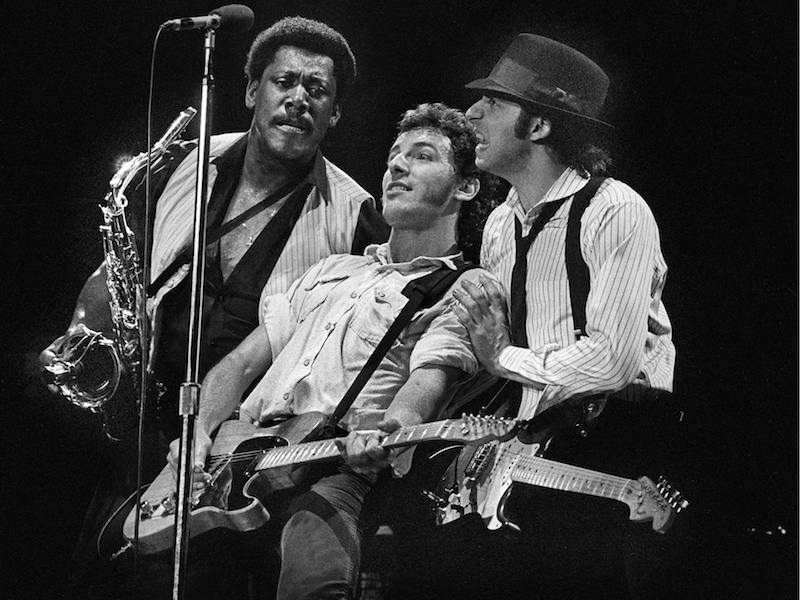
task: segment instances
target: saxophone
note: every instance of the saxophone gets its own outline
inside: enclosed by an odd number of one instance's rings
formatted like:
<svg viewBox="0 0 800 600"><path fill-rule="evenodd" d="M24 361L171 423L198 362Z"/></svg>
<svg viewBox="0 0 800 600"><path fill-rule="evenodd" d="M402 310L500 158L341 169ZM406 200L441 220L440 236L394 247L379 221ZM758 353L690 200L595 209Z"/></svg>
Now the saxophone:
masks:
<svg viewBox="0 0 800 600"><path fill-rule="evenodd" d="M110 439L118 440L135 427L141 383L142 355L140 308L145 297L141 279L141 269L134 234L128 226L125 212L128 202L124 191L149 161L152 165L164 155L168 146L177 139L198 111L188 106L173 122L164 134L148 152L143 152L124 163L109 182L109 190L100 206L104 222L99 228L102 237L113 334L113 340L81 324L61 342L50 365L44 367L45 382L55 385L65 399L80 407L103 415L103 430ZM124 372L131 383L125 393L117 394Z"/></svg>

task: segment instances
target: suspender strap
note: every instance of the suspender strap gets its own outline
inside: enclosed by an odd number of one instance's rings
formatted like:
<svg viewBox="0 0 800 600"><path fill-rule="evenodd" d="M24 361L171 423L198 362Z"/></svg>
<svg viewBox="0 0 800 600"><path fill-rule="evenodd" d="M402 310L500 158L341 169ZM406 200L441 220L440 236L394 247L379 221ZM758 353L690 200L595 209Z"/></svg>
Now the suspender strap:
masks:
<svg viewBox="0 0 800 600"><path fill-rule="evenodd" d="M455 270L439 269L406 285L402 292L409 300L389 328L327 421L327 427L332 430L344 416L387 353L390 348L401 332L410 322L414 314L421 308L428 308L437 302L458 278L466 271L477 266L470 263L465 263Z"/></svg>
<svg viewBox="0 0 800 600"><path fill-rule="evenodd" d="M574 195L569 213L565 244L565 258L570 294L574 331L576 340L586 335L586 306L590 285L589 269L583 258L580 245L581 217L604 180L602 177L592 177L586 185Z"/></svg>

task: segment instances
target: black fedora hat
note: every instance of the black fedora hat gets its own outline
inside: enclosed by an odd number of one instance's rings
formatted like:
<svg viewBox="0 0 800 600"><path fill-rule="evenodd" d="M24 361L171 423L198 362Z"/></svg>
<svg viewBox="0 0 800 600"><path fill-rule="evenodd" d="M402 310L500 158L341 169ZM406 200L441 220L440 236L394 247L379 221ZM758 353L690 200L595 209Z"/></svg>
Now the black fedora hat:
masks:
<svg viewBox="0 0 800 600"><path fill-rule="evenodd" d="M495 65L488 77L476 80L467 84L466 88L495 93L525 104L545 106L560 113L570 115L591 123L611 128L610 124L597 118L604 104L609 84L609 78L599 66L577 50L546 37L524 33L515 38Z"/></svg>

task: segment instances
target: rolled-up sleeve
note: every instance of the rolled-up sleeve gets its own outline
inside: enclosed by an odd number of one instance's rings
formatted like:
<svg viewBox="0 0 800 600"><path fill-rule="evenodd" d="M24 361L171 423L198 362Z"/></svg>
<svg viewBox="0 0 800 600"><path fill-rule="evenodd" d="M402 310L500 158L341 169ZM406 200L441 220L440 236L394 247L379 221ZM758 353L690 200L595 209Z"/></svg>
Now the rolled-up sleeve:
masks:
<svg viewBox="0 0 800 600"><path fill-rule="evenodd" d="M284 294L275 294L267 297L264 301L262 312L263 318L262 327L265 328L270 344L272 350L273 358L278 355L288 342L295 328L296 320L293 315L291 305L288 297Z"/></svg>
<svg viewBox="0 0 800 600"><path fill-rule="evenodd" d="M259 316L261 324L266 330L270 343L274 359L286 345L294 332L297 324L297 312L294 307L302 305L304 296L303 292L308 281L314 281L321 269L324 260L310 268L300 277L294 281L285 293L266 295L266 286L260 300Z"/></svg>
<svg viewBox="0 0 800 600"><path fill-rule="evenodd" d="M412 351L410 359L410 372L417 368L425 366L442 366L457 367L469 376L478 371L479 366L472 347L468 331L459 321L452 309L452 294L449 290L440 302L443 307L441 313L435 317ZM466 272L451 286L451 290L461 285L461 281L468 280L479 286L478 278L482 275L489 278L494 279L488 272L481 269L473 269Z"/></svg>

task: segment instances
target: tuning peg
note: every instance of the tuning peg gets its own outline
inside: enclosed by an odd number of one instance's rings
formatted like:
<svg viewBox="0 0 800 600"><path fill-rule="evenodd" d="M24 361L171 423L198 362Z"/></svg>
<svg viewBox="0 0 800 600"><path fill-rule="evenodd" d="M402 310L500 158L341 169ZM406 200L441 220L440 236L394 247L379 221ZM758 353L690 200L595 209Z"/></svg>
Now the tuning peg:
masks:
<svg viewBox="0 0 800 600"><path fill-rule="evenodd" d="M682 497L679 493L674 502L673 506L677 513L687 508L690 504L690 502Z"/></svg>

